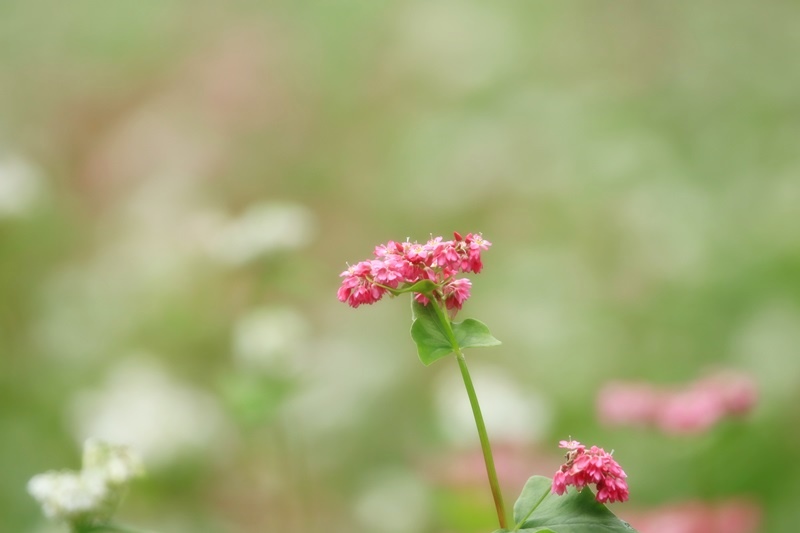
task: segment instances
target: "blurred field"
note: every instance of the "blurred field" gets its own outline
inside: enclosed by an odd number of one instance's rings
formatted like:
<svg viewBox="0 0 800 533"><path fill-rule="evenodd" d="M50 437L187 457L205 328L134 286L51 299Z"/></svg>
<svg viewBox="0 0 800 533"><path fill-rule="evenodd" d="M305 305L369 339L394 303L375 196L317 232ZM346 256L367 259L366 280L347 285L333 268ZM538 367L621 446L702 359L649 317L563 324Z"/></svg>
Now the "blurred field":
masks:
<svg viewBox="0 0 800 533"><path fill-rule="evenodd" d="M487 533L494 528L493 510L456 365L448 359L423 368L408 335L409 311L405 298L353 310L335 300L339 273L381 242L480 230L493 244L462 315L486 321L503 346L468 353L510 505L529 474L551 475L559 463L558 440L569 436L613 450L629 474L631 502L613 509L624 518L678 502L744 500L761 511L763 532L790 532L800 521L800 466L792 462L800 441L800 11L798 2L559 2L227 2L7 1L0 3L0 476L0 532L55 533L24 488L35 472L78 466L81 442L90 435L130 442L144 453L149 477L133 486L119 518L164 533L244 532ZM602 427L595 413L595 394L610 379L640 379L664 385L687 382L716 366L749 372L759 384L760 402L747 418L723 422L704 435L675 437L648 430Z"/></svg>

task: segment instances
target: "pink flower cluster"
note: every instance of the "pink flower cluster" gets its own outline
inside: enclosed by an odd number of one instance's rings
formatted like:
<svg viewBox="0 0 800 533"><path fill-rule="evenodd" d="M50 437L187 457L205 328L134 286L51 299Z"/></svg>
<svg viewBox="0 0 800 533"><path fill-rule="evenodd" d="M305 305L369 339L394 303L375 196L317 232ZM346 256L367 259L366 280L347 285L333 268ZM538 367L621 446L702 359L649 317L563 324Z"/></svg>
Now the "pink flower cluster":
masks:
<svg viewBox="0 0 800 533"><path fill-rule="evenodd" d="M388 291L406 288L420 281L429 280L437 286L434 296L444 302L448 310L457 311L470 296L471 282L465 278L455 278L460 273L479 273L482 269L481 253L492 245L479 234L469 233L464 237L454 232L454 239L446 241L441 237L432 238L424 244L392 241L376 246L374 253L375 259L362 261L350 267L339 276L344 278L337 294L339 300L353 307L378 302ZM423 294L417 293L414 298L426 305L429 301Z"/></svg>
<svg viewBox="0 0 800 533"><path fill-rule="evenodd" d="M667 433L675 434L699 433L707 430L724 417L734 415L743 415L752 409L757 399L756 385L749 375L728 371L722 371L697 380L681 388L661 388L647 383L613 382L606 385L598 394L597 409L601 421L610 425L654 426Z"/></svg>
<svg viewBox="0 0 800 533"><path fill-rule="evenodd" d="M595 499L601 503L620 501L621 502L628 500L629 490L625 479L627 475L611 455L595 445L588 449L580 443L573 440L567 441L561 440L559 446L568 450L565 456L567 460L554 475L551 492L560 495L565 493L568 486L573 485L580 491L587 485L592 484L596 485L596 492Z"/></svg>
<svg viewBox="0 0 800 533"><path fill-rule="evenodd" d="M755 533L760 530L762 512L759 506L746 499L735 498L716 503L708 503L700 501L687 501L668 505L644 512L627 513L623 518L641 533Z"/></svg>

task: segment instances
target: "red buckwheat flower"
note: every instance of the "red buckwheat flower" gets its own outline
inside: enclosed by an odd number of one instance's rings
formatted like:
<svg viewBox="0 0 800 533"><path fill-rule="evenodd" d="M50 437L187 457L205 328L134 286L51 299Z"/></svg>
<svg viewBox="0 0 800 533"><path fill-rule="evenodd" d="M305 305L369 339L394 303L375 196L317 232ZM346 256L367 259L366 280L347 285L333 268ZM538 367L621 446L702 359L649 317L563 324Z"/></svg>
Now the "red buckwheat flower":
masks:
<svg viewBox="0 0 800 533"><path fill-rule="evenodd" d="M466 278L462 278L458 279L455 279L445 284L442 291L447 309L454 310L460 310L463 304L469 297L472 284L470 280Z"/></svg>
<svg viewBox="0 0 800 533"><path fill-rule="evenodd" d="M386 289L376 284L371 277L373 268L370 261L363 261L349 268L340 275L345 278L337 294L339 300L347 303L355 308L362 304L371 304L381 299Z"/></svg>
<svg viewBox="0 0 800 533"><path fill-rule="evenodd" d="M414 294L415 300L427 306L429 297L433 296L439 304L443 303L453 316L470 296L471 282L465 278L456 278L459 273L479 273L482 269L481 253L492 245L479 234L468 233L466 237L454 232L454 240L445 241L442 237L433 237L424 244L407 242L400 243L393 241L376 246L374 250L375 259L362 261L342 272L343 281L337 293L337 298L355 308L363 304L372 304L379 300L387 293L396 294L420 281L427 280L433 282L434 289Z"/></svg>
<svg viewBox="0 0 800 533"><path fill-rule="evenodd" d="M566 461L555 474L552 483L552 492L561 495L565 493L568 486L573 485L580 491L589 484L594 484L596 488L595 500L602 503L628 500L629 492L625 479L627 476L618 463L613 459L612 454L606 452L601 448L594 446L588 449L580 443L574 440L566 441L561 440L559 447L567 449Z"/></svg>

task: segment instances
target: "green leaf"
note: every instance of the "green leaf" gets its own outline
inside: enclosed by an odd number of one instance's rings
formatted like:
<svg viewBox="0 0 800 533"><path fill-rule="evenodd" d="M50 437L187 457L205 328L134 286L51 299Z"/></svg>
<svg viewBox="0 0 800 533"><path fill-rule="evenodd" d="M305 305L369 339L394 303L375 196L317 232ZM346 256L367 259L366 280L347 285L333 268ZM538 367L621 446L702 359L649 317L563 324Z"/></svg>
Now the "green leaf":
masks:
<svg viewBox="0 0 800 533"><path fill-rule="evenodd" d="M419 303L412 297L412 316L414 320L411 329L411 336L417 346L419 358L426 366L452 353L454 349L447 330L440 320L432 304L426 306ZM493 337L486 325L476 319L467 319L460 323L450 323L459 349L500 345L500 341Z"/></svg>
<svg viewBox="0 0 800 533"><path fill-rule="evenodd" d="M412 285L407 287L403 289L403 292L415 292L428 294L432 292L437 286L433 281L429 280L420 280Z"/></svg>
<svg viewBox="0 0 800 533"><path fill-rule="evenodd" d="M518 523L524 520L520 532L581 533L628 533L635 531L630 525L616 517L606 506L596 501L593 492L587 488L580 492L572 489L561 497L550 492L552 480L541 476L533 476L528 481L514 507L514 520Z"/></svg>
<svg viewBox="0 0 800 533"><path fill-rule="evenodd" d="M514 522L518 524L524 520L528 520L533 513L538 511L541 505L551 491L552 481L548 478L541 476L533 476L526 482L520 495L514 505L513 512L513 516Z"/></svg>
<svg viewBox="0 0 800 533"><path fill-rule="evenodd" d="M460 348L485 347L500 345L501 341L493 337L485 324L475 319L467 319L460 323L452 323L452 327L457 341Z"/></svg>
<svg viewBox="0 0 800 533"><path fill-rule="evenodd" d="M388 292L395 296L405 293L411 292L427 294L431 293L437 286L432 280L421 280L411 285L406 285L398 289L387 288Z"/></svg>
<svg viewBox="0 0 800 533"><path fill-rule="evenodd" d="M431 304L427 306L421 304L412 298L412 315L414 319L411 329L411 336L417 346L419 358L426 366L453 352L453 347L445 330Z"/></svg>

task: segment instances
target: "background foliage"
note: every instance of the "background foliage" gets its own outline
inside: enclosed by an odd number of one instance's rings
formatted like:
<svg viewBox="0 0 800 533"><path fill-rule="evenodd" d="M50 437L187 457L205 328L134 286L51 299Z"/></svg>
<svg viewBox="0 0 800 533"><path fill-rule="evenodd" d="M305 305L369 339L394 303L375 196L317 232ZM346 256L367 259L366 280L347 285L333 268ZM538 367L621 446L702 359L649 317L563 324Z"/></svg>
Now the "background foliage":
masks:
<svg viewBox="0 0 800 533"><path fill-rule="evenodd" d="M800 520L794 454L800 441L800 194L799 5L789 0L757 3L521 2L193 1L8 1L0 3L0 480L0 513L3 531L53 532L23 488L33 473L78 465L80 444L88 434L128 440L144 451L149 477L136 485L122 508L122 519L166 532L486 532L496 527L478 449L453 360L423 367L414 352L407 299L352 311L335 300L338 273L383 241L480 230L493 243L462 316L484 320L504 345L468 354L511 503L530 474L551 475L559 463L556 442L567 435L611 449L629 473L632 502L613 509L623 517L669 502L745 498L762 507L764 531L790 531ZM706 435L681 437L600 426L594 410L595 393L609 379L640 379L665 384L689 381L715 365L750 371L761 387L761 401L748 420L725 422Z"/></svg>

